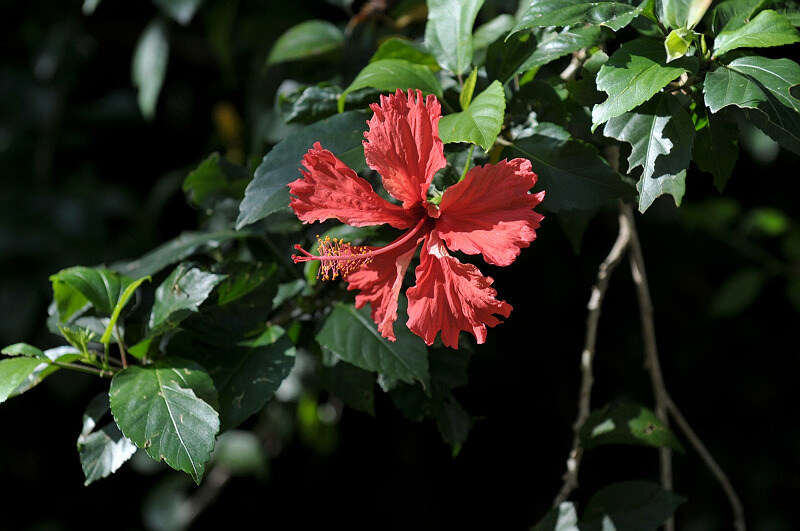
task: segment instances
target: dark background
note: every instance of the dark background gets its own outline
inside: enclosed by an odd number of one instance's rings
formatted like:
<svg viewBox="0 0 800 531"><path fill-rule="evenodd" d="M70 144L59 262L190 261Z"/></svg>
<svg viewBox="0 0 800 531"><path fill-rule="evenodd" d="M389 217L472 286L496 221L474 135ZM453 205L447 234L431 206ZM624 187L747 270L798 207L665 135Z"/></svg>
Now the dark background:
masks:
<svg viewBox="0 0 800 531"><path fill-rule="evenodd" d="M169 67L154 121L147 122L138 110L130 75L131 57L139 34L159 10L150 2L101 2L93 14L83 15L81 1L43 0L34 2L0 1L0 323L0 345L24 341L46 348L59 344L44 326L50 297L49 275L72 265L92 265L135 257L187 229L196 229L199 217L179 191L184 176L209 154L226 148L212 115L215 104L230 103L246 121L247 155L258 160L277 139L269 127L275 94L283 79L314 77L289 66L264 71L263 63L275 38L298 21L317 17L346 24L348 13L325 2L206 1L189 26L171 23ZM227 483L192 528L209 529L232 521L303 528L339 525L354 529L438 529L481 528L526 529L544 514L559 489L572 434L589 288L616 235L616 214L602 211L589 225L577 255L556 216L547 216L536 242L509 268L481 268L496 279L498 294L514 306L514 312L471 357L470 383L455 395L477 420L460 454L454 458L431 422L413 423L404 419L387 397L379 394L376 419L352 410L344 410L333 451L321 452L297 437L288 440L266 474L237 477ZM717 193L710 176L692 167L682 208L663 197L643 216L637 217L652 292L663 372L672 397L730 478L741 497L750 529L777 531L799 528L795 497L800 490L800 432L797 424L798 308L786 291L798 287L798 157L774 147L745 128L739 164L724 194ZM194 492L177 472L130 463L111 477L86 487L75 447L85 403L108 384L62 370L34 391L0 404L0 530L158 529L146 515L154 499L167 499L169 490ZM649 378L643 368L636 295L625 261L612 278L599 331L593 405L625 397L652 406ZM677 529L729 529L730 511L721 489L692 449L674 458L675 491L690 498L676 514ZM636 447L604 447L586 453L574 499L584 503L593 491L616 480L658 478L656 450ZM751 303L727 313L713 310L724 282L743 267L762 268L769 276ZM788 220L788 228L778 236L760 234L747 224L749 214L767 206ZM721 205L736 212L722 231L713 228ZM225 54L208 37L224 20ZM772 259L787 266L789 274L772 274Z"/></svg>

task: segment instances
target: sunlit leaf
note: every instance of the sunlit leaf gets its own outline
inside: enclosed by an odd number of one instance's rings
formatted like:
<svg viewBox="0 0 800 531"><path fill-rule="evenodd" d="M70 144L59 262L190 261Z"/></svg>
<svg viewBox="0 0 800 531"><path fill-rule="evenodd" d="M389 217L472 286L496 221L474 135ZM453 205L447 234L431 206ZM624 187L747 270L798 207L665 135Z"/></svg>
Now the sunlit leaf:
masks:
<svg viewBox="0 0 800 531"><path fill-rule="evenodd" d="M685 172L690 164L695 131L691 120L673 95L660 94L632 111L609 120L604 129L604 135L631 143L632 149L628 162L631 169L641 166L644 171L636 187L640 194L639 209L642 213L651 205L656 198L664 194L671 194L679 206L685 190Z"/></svg>
<svg viewBox="0 0 800 531"><path fill-rule="evenodd" d="M496 80L492 84L472 100L467 109L461 112L446 115L439 122L439 135L444 143L463 142L470 142L478 145L487 151L491 148L500 132L504 120L505 106L505 95L501 82Z"/></svg>
<svg viewBox="0 0 800 531"><path fill-rule="evenodd" d="M760 48L778 46L800 42L800 32L783 16L772 10L763 10L749 22L731 31L724 31L715 37L713 55L719 56L738 48Z"/></svg>
<svg viewBox="0 0 800 531"><path fill-rule="evenodd" d="M200 269L181 264L156 288L155 299L151 313L149 325L153 334L162 333L177 326L181 321L193 313L198 311L199 306L207 299L213 289L227 277L225 276L201 271Z"/></svg>
<svg viewBox="0 0 800 531"><path fill-rule="evenodd" d="M671 29L685 28L690 30L694 28L701 19L712 2L712 0L660 0L656 5L656 14L658 18L667 29Z"/></svg>
<svg viewBox="0 0 800 531"><path fill-rule="evenodd" d="M439 68L436 59L424 45L410 40L395 37L384 40L370 59L370 63L386 59L398 59L435 69Z"/></svg>
<svg viewBox="0 0 800 531"><path fill-rule="evenodd" d="M41 349L26 343L17 343L4 347L0 353L10 356L22 356L36 358L47 358L45 354Z"/></svg>
<svg viewBox="0 0 800 531"><path fill-rule="evenodd" d="M125 436L156 460L163 460L174 469L188 472L197 483L201 481L220 426L218 414L212 406L217 402L216 392L211 378L203 368L194 362L172 358L160 360L156 364L144 366L131 366L114 374L109 392L111 411L117 424Z"/></svg>
<svg viewBox="0 0 800 531"><path fill-rule="evenodd" d="M97 312L105 316L110 316L130 285L134 283L134 279L121 275L115 271L109 269L74 266L50 276L60 321L65 322L89 301ZM135 283L139 284L145 279L140 279Z"/></svg>
<svg viewBox="0 0 800 531"><path fill-rule="evenodd" d="M344 110L345 98L349 93L362 88L374 88L381 91L393 93L398 89L405 91L409 89L419 89L425 94L433 94L442 99L442 86L430 67L420 65L401 59L384 59L367 64L352 82L341 94L338 105L340 112Z"/></svg>
<svg viewBox="0 0 800 531"><path fill-rule="evenodd" d="M551 26L572 26L577 27L585 25L605 25L616 31L626 26L642 11L644 3L640 7L625 2L605 1L570 0L532 0L529 5L520 15L512 33L528 28Z"/></svg>
<svg viewBox="0 0 800 531"><path fill-rule="evenodd" d="M636 403L626 401L613 405L608 405L591 413L580 430L581 445L587 450L603 445L612 444L631 444L655 447L665 447L684 452L683 447L673 432L661 422L652 411Z"/></svg>
<svg viewBox="0 0 800 531"><path fill-rule="evenodd" d="M593 129L610 119L635 108L649 99L669 83L688 71L695 70L697 66L697 57L685 57L672 61L667 65L666 53L663 45L656 40L637 39L624 43L608 60L601 68L596 79L598 89L608 93L608 99L592 109Z"/></svg>
<svg viewBox="0 0 800 531"><path fill-rule="evenodd" d="M579 531L577 512L573 502L562 502L558 507L550 510L530 531Z"/></svg>
<svg viewBox="0 0 800 531"><path fill-rule="evenodd" d="M109 399L107 393L102 393L90 401L83 416L83 428L78 438L77 445L85 480L84 485L88 485L113 473L136 452L136 447L132 442L123 436L117 425L113 422L107 422L100 428L100 424L110 412Z"/></svg>
<svg viewBox="0 0 800 531"><path fill-rule="evenodd" d="M731 105L744 109L747 117L752 123L784 147L800 154L800 100L791 93L792 86L800 84L800 65L788 59L773 59L755 56L745 56L737 58L709 73L704 84L705 104L714 112Z"/></svg>
<svg viewBox="0 0 800 531"><path fill-rule="evenodd" d="M4 402L15 390L21 384L25 381L34 370L43 362L40 358L22 357L17 357L0 360L0 403Z"/></svg>
<svg viewBox="0 0 800 531"><path fill-rule="evenodd" d="M430 50L436 58L440 66L458 75L464 73L471 65L474 51L473 44L473 28L478 12L483 4L484 0L427 0L428 12L428 17L425 29L425 40Z"/></svg>

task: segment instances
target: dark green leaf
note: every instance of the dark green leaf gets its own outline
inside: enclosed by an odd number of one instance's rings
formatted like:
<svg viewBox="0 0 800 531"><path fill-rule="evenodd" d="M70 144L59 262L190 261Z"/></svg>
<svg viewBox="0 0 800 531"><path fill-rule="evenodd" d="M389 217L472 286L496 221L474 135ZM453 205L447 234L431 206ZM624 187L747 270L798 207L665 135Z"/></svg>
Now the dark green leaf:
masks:
<svg viewBox="0 0 800 531"><path fill-rule="evenodd" d="M100 340L100 342L106 345L110 343L111 335L115 329L115 328L121 313L123 309L133 295L135 291L143 282L152 280L149 276L147 276L136 280L128 284L120 295L114 307L105 330ZM85 346L82 350L86 352Z"/></svg>
<svg viewBox="0 0 800 531"><path fill-rule="evenodd" d="M216 404L217 398L212 379L202 367L193 362L173 358L161 360L154 365L129 367L116 373L112 380L109 392L111 411L117 424L125 436L156 460L164 460L170 467L187 472L197 483L201 481L220 426L219 417L212 404Z"/></svg>
<svg viewBox="0 0 800 531"><path fill-rule="evenodd" d="M533 129L538 123L545 122L553 123L565 128L568 126L568 114L564 104L555 88L547 82L532 81L527 83L514 93L513 99L509 103L506 113L510 115L510 120L514 125L511 132L513 138L528 136L532 133ZM522 133L523 128L528 134Z"/></svg>
<svg viewBox="0 0 800 531"><path fill-rule="evenodd" d="M505 39L499 39L490 45L486 52L486 71L489 78L498 80L505 85L518 74L524 71L523 65L526 61L536 50L538 43L534 36L527 33L517 35L513 35Z"/></svg>
<svg viewBox="0 0 800 531"><path fill-rule="evenodd" d="M495 80L471 102L468 108L462 112L446 115L439 122L439 135L444 143L465 142L475 143L487 151L491 148L500 132L504 120L505 108L505 95L503 87L499 81Z"/></svg>
<svg viewBox="0 0 800 531"><path fill-rule="evenodd" d="M225 279L218 287L217 305L223 306L239 299L252 292L274 276L277 268L276 264L270 264L230 261L221 264L213 269L213 273L226 275Z"/></svg>
<svg viewBox="0 0 800 531"><path fill-rule="evenodd" d="M686 499L672 492L664 490L657 484L645 481L629 481L612 484L598 491L588 502L582 518L581 530L593 531L603 529L603 518L610 517L616 531L654 531L662 525Z"/></svg>
<svg viewBox="0 0 800 531"><path fill-rule="evenodd" d="M113 473L136 452L136 447L131 441L124 437L116 424L112 422L106 423L102 428L98 429L101 421L110 411L108 394L102 393L91 400L83 416L83 428L78 438L77 445L85 480L84 485L88 485L95 481L106 477Z"/></svg>
<svg viewBox="0 0 800 531"><path fill-rule="evenodd" d="M299 169L304 156L317 140L326 148L343 160L350 154L349 160L345 160L354 170L358 171L353 155L360 155L361 167L365 167L363 155L363 135L368 117L367 113L356 111L349 111L315 123L288 137L273 148L265 157L256 170L254 178L247 187L237 222L237 229L255 222L280 209L287 208L290 202L288 184L301 176Z"/></svg>
<svg viewBox="0 0 800 531"><path fill-rule="evenodd" d="M754 18L757 12L763 9L764 5L773 3L769 0L727 0L722 2L717 3L712 11L711 26L714 35L719 35L724 32L731 32L741 27Z"/></svg>
<svg viewBox="0 0 800 531"><path fill-rule="evenodd" d="M642 11L644 3L638 7L624 2L606 1L564 0L532 0L526 10L522 12L512 33L528 28L551 26L568 26L579 27L585 25L605 25L616 31L626 26Z"/></svg>
<svg viewBox="0 0 800 531"><path fill-rule="evenodd" d="M662 43L654 40L637 39L623 44L621 48L615 52L601 68L596 79L598 89L606 92L609 96L606 101L594 107L592 111L593 128L611 119L635 108L649 99L669 83L686 72L697 69L697 57L682 57L667 64L666 52Z"/></svg>
<svg viewBox="0 0 800 531"><path fill-rule="evenodd" d="M473 34L473 42L474 50L473 63L477 66L485 65L486 61L486 51L490 45L507 35L515 23L514 17L509 14L501 14L476 28Z"/></svg>
<svg viewBox="0 0 800 531"><path fill-rule="evenodd" d="M660 421L652 411L638 404L628 401L613 405L608 405L591 413L580 430L581 445L587 450L606 444L632 444L656 447L665 447L684 452L683 447L673 432Z"/></svg>
<svg viewBox="0 0 800 531"><path fill-rule="evenodd" d="M730 31L724 31L715 37L713 55L719 56L738 48L760 48L778 46L800 42L800 32L783 16L772 10L764 10L742 26Z"/></svg>
<svg viewBox="0 0 800 531"><path fill-rule="evenodd" d="M193 313L198 311L199 306L208 298L211 292L226 276L206 272L181 264L160 284L155 293L155 300L151 313L149 325L151 330L151 334L160 334L175 327L184 319Z"/></svg>
<svg viewBox="0 0 800 531"><path fill-rule="evenodd" d="M9 396L15 396L23 393L31 389L40 383L48 376L60 369L57 365L45 362L40 364L15 388ZM67 363L71 363L81 359L82 353L77 349L71 346L61 346L44 351L45 358L51 361L57 361Z"/></svg>
<svg viewBox="0 0 800 531"><path fill-rule="evenodd" d="M139 39L134 52L132 67L132 78L133 84L138 90L137 102L144 117L149 120L154 118L157 101L165 78L169 54L169 44L166 24L160 18L156 18L146 26Z"/></svg>
<svg viewBox="0 0 800 531"><path fill-rule="evenodd" d="M350 85L340 95L338 106L340 112L344 110L346 96L353 91L364 88L374 88L380 91L393 93L398 89L405 91L409 89L419 89L425 94L433 94L442 99L442 86L430 67L420 65L401 59L384 59L370 63L362 69Z"/></svg>
<svg viewBox="0 0 800 531"><path fill-rule="evenodd" d="M446 69L457 75L464 73L471 65L474 51L472 34L475 20L484 0L427 0L428 12L428 17L425 29L425 41L441 67Z"/></svg>
<svg viewBox="0 0 800 531"><path fill-rule="evenodd" d="M165 243L138 259L126 262L122 262L112 265L114 269L124 275L139 278L154 275L166 267L176 263L202 250L213 249L233 239L253 236L250 232L225 229L215 231L185 232L172 240Z"/></svg>
<svg viewBox="0 0 800 531"><path fill-rule="evenodd" d="M639 211L644 212L661 194L671 194L679 206L685 190L685 170L690 164L695 131L690 118L674 96L662 93L634 110L609 120L604 129L605 135L631 144L632 150L628 160L630 169L642 166L643 172L637 186L639 193Z"/></svg>
<svg viewBox="0 0 800 531"><path fill-rule="evenodd" d="M340 360L330 368L322 366L318 367L317 373L323 386L342 400L349 406L359 411L365 412L371 416L375 417L375 391L376 381L375 374Z"/></svg>
<svg viewBox="0 0 800 531"><path fill-rule="evenodd" d="M117 272L108 269L92 268L81 266L75 266L61 271L49 277L53 287L54 297L58 311L58 316L61 322L65 322L89 301L97 312L105 316L110 316L128 286L135 282L131 278L121 275Z"/></svg>
<svg viewBox="0 0 800 531"><path fill-rule="evenodd" d="M203 210L207 210L213 208L217 202L225 198L242 199L245 188L251 177L250 173L243 167L232 163L223 158L217 153L213 153L207 158L194 170L184 180L182 188L191 202Z"/></svg>
<svg viewBox="0 0 800 531"><path fill-rule="evenodd" d="M393 324L397 340L392 342L381 336L370 316L369 306L358 310L351 305L337 304L316 336L318 342L345 361L363 369L380 373L389 378L411 383L417 381L427 388L430 380L428 365L427 349L423 341L407 329L401 318Z"/></svg>
<svg viewBox="0 0 800 531"><path fill-rule="evenodd" d="M772 59L755 56L743 56L707 74L704 86L705 104L715 113L727 106L732 105L745 109L745 116L760 129L784 147L796 153L800 153L800 100L792 95L790 91L793 86L800 84L800 65L788 59Z"/></svg>
<svg viewBox="0 0 800 531"><path fill-rule="evenodd" d="M540 177L534 191L546 190L546 194L542 205L549 211L558 212L564 210L592 210L606 205L614 199L634 197L634 189L609 167L593 146L569 138L569 134L562 128L553 124L544 123L536 127L533 136L516 140L503 154L509 158L520 157L528 158L532 162L533 170Z"/></svg>
<svg viewBox="0 0 800 531"><path fill-rule="evenodd" d="M708 310L713 317L726 318L736 316L751 306L760 295L768 277L767 273L761 268L748 267L740 270L725 279L711 300Z"/></svg>
<svg viewBox="0 0 800 531"><path fill-rule="evenodd" d="M736 166L739 150L737 141L739 129L736 121L727 108L712 115L705 106L700 106L697 112L700 117L698 123L702 121L701 127L697 129L693 153L693 160L701 170L712 174L714 178L714 184L721 193Z"/></svg>
<svg viewBox="0 0 800 531"><path fill-rule="evenodd" d="M271 398L282 382L288 375L295 363L295 349L288 337L284 333L274 343L256 346L242 346L226 348L222 351L212 350L196 359L211 373L218 394L220 423L222 431L234 428L262 408Z"/></svg>
<svg viewBox="0 0 800 531"><path fill-rule="evenodd" d="M278 38L273 46L267 59L267 65L271 65L284 62L315 57L340 49L344 42L344 34L339 28L330 22L323 20L307 20L296 25L288 30Z"/></svg>
<svg viewBox="0 0 800 531"><path fill-rule="evenodd" d="M4 402L31 374L37 367L43 363L41 359L26 357L17 357L0 360L0 403Z"/></svg>

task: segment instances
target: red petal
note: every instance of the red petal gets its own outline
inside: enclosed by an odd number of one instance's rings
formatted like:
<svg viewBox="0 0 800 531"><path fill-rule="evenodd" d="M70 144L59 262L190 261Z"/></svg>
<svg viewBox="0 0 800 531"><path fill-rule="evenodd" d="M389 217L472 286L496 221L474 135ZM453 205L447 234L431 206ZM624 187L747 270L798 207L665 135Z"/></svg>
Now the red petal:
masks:
<svg viewBox="0 0 800 531"><path fill-rule="evenodd" d="M482 275L476 267L470 264L463 264L449 254L434 230L428 238L426 247L421 254L421 263L416 269L416 285L408 290L408 326L411 331L423 338L428 345L432 344L440 329L443 343L451 348L458 348L458 337L461 330L472 333L479 343L484 343L486 336L486 326L492 327L502 322L492 314L498 314L508 318L512 309L511 305L495 299L496 291L491 286L493 279Z"/></svg>
<svg viewBox="0 0 800 531"><path fill-rule="evenodd" d="M441 106L435 96L429 94L423 104L422 92L417 89L415 102L412 90L408 90L408 98L399 88L394 96L381 96L380 103L370 105L375 113L369 123L369 131L365 132L364 148L367 164L381 175L385 189L394 197L402 202L405 208L421 203L425 198L434 174L446 165L442 142L438 135L438 122L441 117Z"/></svg>
<svg viewBox="0 0 800 531"><path fill-rule="evenodd" d="M437 231L450 249L472 254L482 253L488 263L503 266L511 264L520 253L521 248L528 247L536 237L535 230L544 216L532 210L544 198L544 192L529 194L529 190L536 184L537 176L531 170L531 164L527 159L518 158L510 161L502 161L498 164L472 168L462 181L450 187L444 192L439 208L439 216L437 220Z"/></svg>
<svg viewBox="0 0 800 531"><path fill-rule="evenodd" d="M377 255L368 263L349 273L345 279L348 284L348 290L362 290L356 297L356 307L361 308L369 302L371 306L371 317L378 326L378 330L382 336L394 342L393 323L397 318L398 298L406 271L419 243L420 238L413 238L403 245L391 251Z"/></svg>
<svg viewBox="0 0 800 531"><path fill-rule="evenodd" d="M323 149L318 141L304 157L303 164L309 171L300 170L303 177L289 184L291 194L295 196L291 198L291 206L300 220L307 223L335 218L351 226L363 226L387 223L396 228L403 229L413 226L418 219L417 215L387 201L378 195L367 181L359 176L332 153Z"/></svg>

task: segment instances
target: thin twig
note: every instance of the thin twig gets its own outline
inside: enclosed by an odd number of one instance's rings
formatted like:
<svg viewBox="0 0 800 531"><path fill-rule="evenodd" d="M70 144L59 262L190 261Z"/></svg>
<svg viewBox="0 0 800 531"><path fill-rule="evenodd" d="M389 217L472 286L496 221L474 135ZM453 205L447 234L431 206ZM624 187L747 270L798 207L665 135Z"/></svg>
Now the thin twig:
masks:
<svg viewBox="0 0 800 531"><path fill-rule="evenodd" d="M654 412L665 426L669 426L667 407L668 396L662 373L658 355L652 304L644 263L643 254L636 229L632 206L625 204L621 204L621 215L627 219L631 229L631 239L629 259L633 280L636 287L638 299L645 354L645 367L650 375L654 398ZM672 462L672 449L665 446L659 447L661 485L666 490L673 491ZM674 519L670 518L665 523L664 527L665 531L674 531Z"/></svg>
<svg viewBox="0 0 800 531"><path fill-rule="evenodd" d="M582 456L583 449L580 444L580 430L591 412L591 389L594 381L592 369L592 363L596 348L596 342L597 330L601 312L601 306L607 290L610 276L613 271L620 262L630 242L631 228L626 217L620 214L618 235L608 255L599 266L596 283L592 288L590 299L587 305L588 312L584 347L581 357L581 372L582 376L579 396L577 417L573 425L573 443L567 462L567 469L562 477L563 484L553 503L553 507L557 507L568 498L571 493L578 485L578 472Z"/></svg>
<svg viewBox="0 0 800 531"><path fill-rule="evenodd" d="M630 253L631 269L638 294L645 352L645 366L650 374L654 395L656 415L668 426L668 415L673 418L712 474L720 484L726 495L732 508L734 519L733 526L736 531L746 531L743 507L727 476L698 437L668 393L663 377L657 350L652 302L649 291L642 250L636 229L632 208L628 205L622 205L622 215L628 219L631 231ZM672 490L673 483L671 465L672 451L668 448L660 448L662 486L666 489ZM665 525L665 531L674 530L674 520L670 519Z"/></svg>
<svg viewBox="0 0 800 531"><path fill-rule="evenodd" d="M736 531L746 531L746 527L744 515L743 507L739 498L727 476L707 449L701 440L696 434L669 395L667 397L667 407L670 414L708 468L720 484L724 491L732 508L734 519L733 526Z"/></svg>

